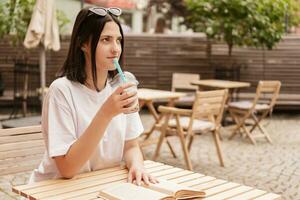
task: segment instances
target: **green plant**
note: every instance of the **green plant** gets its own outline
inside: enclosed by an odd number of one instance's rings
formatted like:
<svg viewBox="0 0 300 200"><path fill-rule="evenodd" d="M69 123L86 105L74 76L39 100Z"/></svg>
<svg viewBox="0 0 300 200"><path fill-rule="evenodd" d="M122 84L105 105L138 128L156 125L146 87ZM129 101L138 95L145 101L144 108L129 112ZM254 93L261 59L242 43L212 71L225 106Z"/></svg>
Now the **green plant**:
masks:
<svg viewBox="0 0 300 200"><path fill-rule="evenodd" d="M25 37L26 31L29 24L34 4L34 0L8 0L10 1L2 2L0 4L0 36L1 38L7 35L11 35L12 42L15 46L16 45L22 42Z"/></svg>
<svg viewBox="0 0 300 200"><path fill-rule="evenodd" d="M11 40L14 45L20 45L24 40L28 26L29 25L34 6L35 0L8 0L5 2L1 1L0 4L0 39L7 35L11 35ZM57 9L57 15L59 27L62 30L66 24L69 23L69 20L63 12Z"/></svg>
<svg viewBox="0 0 300 200"><path fill-rule="evenodd" d="M61 33L65 32L65 28L68 23L70 23L70 21L67 17L65 13L61 10L56 9L58 10L56 12L57 15L57 19L59 27L59 29Z"/></svg>
<svg viewBox="0 0 300 200"><path fill-rule="evenodd" d="M215 39L226 42L228 46L228 53L231 57L233 46L252 46L272 49L277 42L279 42L285 32L285 23L287 16L290 20L289 21L290 24L295 24L299 22L296 12L299 8L299 4L296 3L295 0L186 0L187 15L185 19L186 25L196 31L203 32L206 34L209 39Z"/></svg>

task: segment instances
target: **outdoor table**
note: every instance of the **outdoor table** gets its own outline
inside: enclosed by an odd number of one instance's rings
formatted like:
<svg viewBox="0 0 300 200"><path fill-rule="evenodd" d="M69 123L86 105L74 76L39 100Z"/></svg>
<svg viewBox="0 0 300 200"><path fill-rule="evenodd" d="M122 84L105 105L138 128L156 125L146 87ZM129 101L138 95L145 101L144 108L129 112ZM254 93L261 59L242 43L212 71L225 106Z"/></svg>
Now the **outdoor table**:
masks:
<svg viewBox="0 0 300 200"><path fill-rule="evenodd" d="M60 179L43 181L26 185L16 186L11 189L16 193L33 200L37 199L44 200L70 199L75 200L81 199L88 200L97 199L101 200L101 198L97 198L99 191L105 188L127 181L127 176L128 170L123 166L114 167L96 171L80 174L71 179ZM186 170L157 162L149 161L145 161L145 167L151 175L177 183L182 185L191 187L205 192L207 197L204 200L221 200L225 199L238 200L245 200L249 199L262 200L270 200L281 199L280 195L261 190L240 184L224 180L187 170Z"/></svg>
<svg viewBox="0 0 300 200"><path fill-rule="evenodd" d="M144 135L146 135L146 139L150 137L150 136L154 130L156 125L158 125L163 115L159 115L156 110L153 104L154 100L167 100L168 102L168 106L172 106L174 105L174 101L179 98L186 95L185 93L179 92L166 91L162 90L153 89L141 88L142 89L138 89L138 93L139 105L141 109L145 104L147 106L150 112L154 118L155 122L152 126L149 131L145 132Z"/></svg>
<svg viewBox="0 0 300 200"><path fill-rule="evenodd" d="M224 80L212 79L208 79L206 80L202 80L192 81L191 84L193 85L197 85L199 88L199 90L208 89L206 88L213 89L228 89L229 93L229 99L232 98L234 93L237 93L238 89L248 87L250 87L251 84L247 82L234 81Z"/></svg>

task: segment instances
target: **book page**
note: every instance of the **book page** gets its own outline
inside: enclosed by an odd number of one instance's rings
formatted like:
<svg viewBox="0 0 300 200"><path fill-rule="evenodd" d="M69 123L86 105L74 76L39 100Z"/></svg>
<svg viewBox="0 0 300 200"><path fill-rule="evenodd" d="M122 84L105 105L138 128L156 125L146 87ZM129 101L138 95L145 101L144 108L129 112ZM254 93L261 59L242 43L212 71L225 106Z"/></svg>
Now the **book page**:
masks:
<svg viewBox="0 0 300 200"><path fill-rule="evenodd" d="M105 189L104 189L99 192L99 197L111 200L158 200L168 196L167 194L161 193L153 190L147 189L147 188L130 183L122 183Z"/></svg>
<svg viewBox="0 0 300 200"><path fill-rule="evenodd" d="M182 198L201 197L205 197L205 193L201 191L188 187L180 185L176 183L162 179L158 179L159 181L159 183L155 184L151 184L148 186L143 186L145 187L159 192L164 193L177 198Z"/></svg>
<svg viewBox="0 0 300 200"><path fill-rule="evenodd" d="M162 179L158 179L159 183L155 184L151 184L148 186L144 186L147 188L149 188L160 192L165 193L169 195L175 195L176 192L180 190L193 190L193 189L188 187L177 184L173 182Z"/></svg>

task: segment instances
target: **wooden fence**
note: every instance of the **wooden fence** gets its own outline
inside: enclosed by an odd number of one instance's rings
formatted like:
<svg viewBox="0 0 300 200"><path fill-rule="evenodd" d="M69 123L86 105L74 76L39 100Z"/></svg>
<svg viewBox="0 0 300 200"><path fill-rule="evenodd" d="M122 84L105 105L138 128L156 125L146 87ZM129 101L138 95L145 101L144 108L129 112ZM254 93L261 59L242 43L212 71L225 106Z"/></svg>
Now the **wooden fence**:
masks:
<svg viewBox="0 0 300 200"><path fill-rule="evenodd" d="M228 62L227 49L227 45L220 43L211 43L207 41L205 37L198 35L146 35L126 35L125 55L124 53L125 63L123 68L135 74L140 82L140 87L156 88L170 90L171 86L171 76L173 72L180 72L199 73L202 79L212 78L216 77L216 67L223 67L226 72L226 63ZM252 48L234 48L232 57L233 63L237 63L239 74L238 80L251 82L252 87L241 91L242 95L254 91L257 84L258 80L282 80L282 88L279 103L287 107L295 109L300 106L300 37L286 36L272 51ZM0 71L4 80L6 91L12 90L13 86L13 68L15 60L27 58L27 62L32 63L38 63L39 54L38 49L30 50L26 50L22 47L13 47L8 43L8 39L0 40ZM70 36L63 36L61 42L62 49L58 52L48 51L46 56L47 60L47 75L46 80L48 86L55 78L55 74L62 65L67 54ZM39 78L32 78L31 81L35 88L39 86ZM225 75L223 78L231 79Z"/></svg>

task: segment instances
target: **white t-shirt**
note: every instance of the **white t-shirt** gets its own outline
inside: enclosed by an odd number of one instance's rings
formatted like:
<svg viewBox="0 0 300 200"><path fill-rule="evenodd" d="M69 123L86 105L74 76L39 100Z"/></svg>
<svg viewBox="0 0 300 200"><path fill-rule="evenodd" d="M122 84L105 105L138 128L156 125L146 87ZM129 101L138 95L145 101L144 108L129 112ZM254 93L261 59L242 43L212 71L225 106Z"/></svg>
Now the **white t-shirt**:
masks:
<svg viewBox="0 0 300 200"><path fill-rule="evenodd" d="M51 85L43 103L42 120L42 131L46 146L46 150L43 159L38 168L33 171L29 182L35 182L48 179L59 178L61 176L52 157L65 155L71 146L84 132L97 112L106 100L113 92L113 89L108 82L104 89L99 92L94 91L79 83L70 81L66 77L62 77L55 80ZM91 171L117 165L123 160L123 150L125 141L138 137L144 130L138 113L131 114L120 114L114 117L110 122L95 152L85 165L81 169L79 173Z"/></svg>

